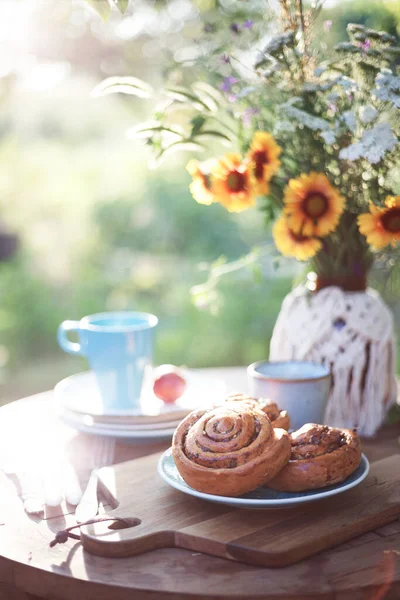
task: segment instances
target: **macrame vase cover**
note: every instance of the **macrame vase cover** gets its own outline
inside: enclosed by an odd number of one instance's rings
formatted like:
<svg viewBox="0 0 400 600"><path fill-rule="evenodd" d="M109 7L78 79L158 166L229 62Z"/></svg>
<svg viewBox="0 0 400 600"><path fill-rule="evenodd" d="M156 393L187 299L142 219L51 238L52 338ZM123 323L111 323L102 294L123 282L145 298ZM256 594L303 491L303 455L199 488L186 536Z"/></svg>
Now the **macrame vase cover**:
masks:
<svg viewBox="0 0 400 600"><path fill-rule="evenodd" d="M270 360L306 360L324 364L331 368L333 384L325 415L325 423L335 427L357 428L361 436L372 436L382 423L390 406L396 401L395 356L396 348L394 340L393 319L391 313L376 291L368 289L364 292L345 292L338 287L331 286L312 294L303 287L296 288L285 298L273 332L270 349Z"/></svg>

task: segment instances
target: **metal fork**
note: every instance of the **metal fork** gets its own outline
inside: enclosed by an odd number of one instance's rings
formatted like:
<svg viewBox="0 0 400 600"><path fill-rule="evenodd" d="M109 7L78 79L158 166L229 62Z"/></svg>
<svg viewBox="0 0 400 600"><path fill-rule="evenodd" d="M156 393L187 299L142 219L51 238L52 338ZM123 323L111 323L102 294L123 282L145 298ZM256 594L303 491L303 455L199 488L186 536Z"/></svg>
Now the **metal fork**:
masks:
<svg viewBox="0 0 400 600"><path fill-rule="evenodd" d="M92 470L90 476L89 481L80 501L76 508L75 514L76 522L81 523L93 518L98 514L98 496L97 492L98 484L98 472L100 468L112 464L114 460L116 442L115 438L109 437L94 438L94 445L92 457Z"/></svg>

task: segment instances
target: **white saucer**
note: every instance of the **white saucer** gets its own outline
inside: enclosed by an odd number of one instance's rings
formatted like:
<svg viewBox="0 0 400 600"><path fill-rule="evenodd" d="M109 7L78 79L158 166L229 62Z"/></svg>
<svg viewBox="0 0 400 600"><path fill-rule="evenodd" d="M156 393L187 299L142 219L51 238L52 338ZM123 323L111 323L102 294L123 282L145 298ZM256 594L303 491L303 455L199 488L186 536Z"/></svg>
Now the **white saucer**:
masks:
<svg viewBox="0 0 400 600"><path fill-rule="evenodd" d="M104 424L97 424L90 421L90 417L87 415L80 419L77 414L66 412L59 412L58 416L65 424L81 432L98 436L104 436L118 438L128 440L145 439L149 440L154 439L167 439L172 437L176 427L161 429L134 429L127 427L115 427Z"/></svg>
<svg viewBox="0 0 400 600"><path fill-rule="evenodd" d="M145 386L142 396L140 409L121 410L115 409L104 409L97 381L93 372L89 371L73 375L59 382L55 387L56 400L62 408L71 412L96 417L103 422L108 423L115 419L120 417L125 423L125 417L159 417L159 421L165 420L169 421L180 420L187 414L193 410L202 407L207 407L222 400L226 392L226 385L222 380L211 378L187 369L183 369L184 375L187 382L186 392L174 404L166 404L157 398L149 388Z"/></svg>
<svg viewBox="0 0 400 600"><path fill-rule="evenodd" d="M179 422L191 411L198 408L205 408L222 400L226 393L226 387L223 381L188 370L184 370L187 387L184 395L174 404L165 404L148 391L141 400L141 410L121 411L103 411L100 393L95 376L90 371L71 376L59 382L55 388L56 409L59 417L65 424L84 433L128 439L160 439L171 438Z"/></svg>
<svg viewBox="0 0 400 600"><path fill-rule="evenodd" d="M182 492L205 500L238 508L253 509L274 509L291 507L302 503L311 502L341 493L358 485L367 477L369 470L369 462L363 453L359 466L354 473L341 483L324 488L302 492L291 493L287 492L279 492L266 487L262 487L239 497L226 497L203 493L191 488L180 475L173 460L171 447L160 457L158 465L158 472L164 481L172 487Z"/></svg>

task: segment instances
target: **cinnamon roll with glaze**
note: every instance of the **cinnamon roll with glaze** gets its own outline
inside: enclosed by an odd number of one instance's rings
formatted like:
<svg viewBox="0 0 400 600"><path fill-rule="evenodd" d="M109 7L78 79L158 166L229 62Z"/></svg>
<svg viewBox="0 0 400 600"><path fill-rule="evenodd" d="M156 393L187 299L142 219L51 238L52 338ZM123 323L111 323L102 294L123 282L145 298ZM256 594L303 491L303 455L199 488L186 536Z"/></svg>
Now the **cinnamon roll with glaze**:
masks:
<svg viewBox="0 0 400 600"><path fill-rule="evenodd" d="M257 408L266 414L269 418L274 428L280 428L288 430L290 426L290 419L286 410L280 410L277 404L268 399L260 398L258 399L238 393L229 395L224 402L245 402L248 404Z"/></svg>
<svg viewBox="0 0 400 600"><path fill-rule="evenodd" d="M286 430L273 428L269 419L263 412L247 403L236 402L205 410L191 412L178 426L173 437L172 452L177 469L184 480L193 488L202 492L224 496L238 496L265 484L278 473L290 458L290 439Z"/></svg>
<svg viewBox="0 0 400 600"><path fill-rule="evenodd" d="M307 424L291 434L291 456L288 463L267 486L276 490L290 492L302 491L329 486L343 481L354 472L361 462L361 447L360 440L356 432L352 430L335 428L316 424Z"/></svg>

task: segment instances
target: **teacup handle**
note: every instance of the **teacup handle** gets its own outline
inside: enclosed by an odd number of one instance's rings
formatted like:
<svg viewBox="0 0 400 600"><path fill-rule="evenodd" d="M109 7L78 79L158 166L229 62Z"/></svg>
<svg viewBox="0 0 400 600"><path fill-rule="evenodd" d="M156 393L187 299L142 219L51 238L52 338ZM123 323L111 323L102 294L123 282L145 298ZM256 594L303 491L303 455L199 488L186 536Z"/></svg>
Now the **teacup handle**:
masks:
<svg viewBox="0 0 400 600"><path fill-rule="evenodd" d="M58 343L63 350L71 354L80 355L84 355L84 352L82 351L81 344L76 342L71 342L68 338L68 332L73 331L80 331L80 322L76 321L66 320L60 324L57 334Z"/></svg>

